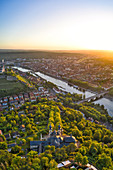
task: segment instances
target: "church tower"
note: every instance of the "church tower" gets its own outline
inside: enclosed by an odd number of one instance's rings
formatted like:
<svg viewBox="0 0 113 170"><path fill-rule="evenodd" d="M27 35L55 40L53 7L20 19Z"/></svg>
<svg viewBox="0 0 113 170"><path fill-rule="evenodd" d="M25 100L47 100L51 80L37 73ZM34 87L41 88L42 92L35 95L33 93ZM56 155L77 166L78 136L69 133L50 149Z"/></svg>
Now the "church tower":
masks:
<svg viewBox="0 0 113 170"><path fill-rule="evenodd" d="M58 126L58 132L60 136L62 131L60 124Z"/></svg>
<svg viewBox="0 0 113 170"><path fill-rule="evenodd" d="M2 59L2 73L6 72L5 71L4 59Z"/></svg>
<svg viewBox="0 0 113 170"><path fill-rule="evenodd" d="M52 127L50 123L49 128L49 135L51 135L52 131Z"/></svg>
<svg viewBox="0 0 113 170"><path fill-rule="evenodd" d="M2 73L6 72L5 71L5 66L3 65L2 69Z"/></svg>

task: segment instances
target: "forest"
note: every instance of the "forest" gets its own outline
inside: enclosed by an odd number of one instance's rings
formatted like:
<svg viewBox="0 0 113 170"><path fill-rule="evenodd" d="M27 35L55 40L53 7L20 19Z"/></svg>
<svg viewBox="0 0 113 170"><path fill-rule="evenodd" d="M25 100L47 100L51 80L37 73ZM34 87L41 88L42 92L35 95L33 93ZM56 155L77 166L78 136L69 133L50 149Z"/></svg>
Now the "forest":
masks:
<svg viewBox="0 0 113 170"><path fill-rule="evenodd" d="M61 162L66 160L70 160L74 165L79 165L82 170L88 162L93 165L100 170L113 170L113 132L109 130L103 125L97 124L83 118L83 114L79 111L68 107L64 107L60 102L50 101L42 98L36 102L32 103L28 102L26 103L18 110L15 109L7 112L0 112L0 128L3 134L0 137L0 169L16 170L21 169L21 170L26 169L57 169L57 164ZM63 135L73 135L79 143L79 147L76 147L72 142L69 146L64 146L61 148L56 148L53 146L49 146L49 145L45 147L45 151L39 155L37 151L30 150L30 141L35 141L40 139L40 134L44 135L48 135L48 124L52 123L54 130L60 122L63 131ZM12 147L10 152L7 151L12 143L16 145ZM14 132L18 132L17 138L13 138ZM10 134L10 137L6 139L6 134ZM84 107L80 109L83 111Z"/></svg>

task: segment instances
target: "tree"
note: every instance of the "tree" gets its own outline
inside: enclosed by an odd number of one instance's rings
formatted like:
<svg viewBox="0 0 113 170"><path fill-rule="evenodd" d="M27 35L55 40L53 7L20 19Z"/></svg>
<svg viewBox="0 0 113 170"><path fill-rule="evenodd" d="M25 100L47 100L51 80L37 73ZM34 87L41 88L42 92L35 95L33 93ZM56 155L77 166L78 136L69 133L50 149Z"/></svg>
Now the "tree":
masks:
<svg viewBox="0 0 113 170"><path fill-rule="evenodd" d="M24 139L22 139L22 143L25 145L26 144L26 140Z"/></svg>
<svg viewBox="0 0 113 170"><path fill-rule="evenodd" d="M45 147L45 151L48 150L52 149L51 148L51 146L50 145L46 145Z"/></svg>
<svg viewBox="0 0 113 170"><path fill-rule="evenodd" d="M57 163L54 159L50 161L49 165L49 169L56 168L57 168Z"/></svg>
<svg viewBox="0 0 113 170"><path fill-rule="evenodd" d="M41 159L41 163L42 169L46 168L45 169L49 167L49 159L46 157L42 157Z"/></svg>
<svg viewBox="0 0 113 170"><path fill-rule="evenodd" d="M38 152L36 151L31 151L26 155L30 158L34 158L38 157Z"/></svg>
<svg viewBox="0 0 113 170"><path fill-rule="evenodd" d="M3 150L7 149L7 143L5 142L0 142L0 149L4 149Z"/></svg>
<svg viewBox="0 0 113 170"><path fill-rule="evenodd" d="M11 152L15 154L20 152L21 151L21 147L17 145L13 147L12 146Z"/></svg>
<svg viewBox="0 0 113 170"><path fill-rule="evenodd" d="M76 136L74 137L78 137L82 136L82 132L77 128L76 127L73 131L72 129L72 135Z"/></svg>
<svg viewBox="0 0 113 170"><path fill-rule="evenodd" d="M88 157L86 156L84 156L82 160L82 165L87 165L88 161Z"/></svg>
<svg viewBox="0 0 113 170"><path fill-rule="evenodd" d="M30 141L33 141L33 137L29 137L26 139L27 143L30 143Z"/></svg>
<svg viewBox="0 0 113 170"><path fill-rule="evenodd" d="M75 162L79 163L78 164L82 163L83 158L82 154L78 152L75 158Z"/></svg>
<svg viewBox="0 0 113 170"><path fill-rule="evenodd" d="M74 143L70 143L67 147L66 150L68 153L75 152L76 150L76 145Z"/></svg>
<svg viewBox="0 0 113 170"><path fill-rule="evenodd" d="M79 150L82 155L86 155L86 149L83 145Z"/></svg>
<svg viewBox="0 0 113 170"><path fill-rule="evenodd" d="M110 156L108 156L104 153L100 155L99 155L98 159L96 163L96 166L101 170L103 169L103 167L107 168L111 168L112 166L112 160Z"/></svg>
<svg viewBox="0 0 113 170"><path fill-rule="evenodd" d="M48 153L47 155L46 153L46 156L49 160L49 162L52 158L52 154Z"/></svg>
<svg viewBox="0 0 113 170"><path fill-rule="evenodd" d="M98 130L96 130L94 134L94 139L98 141L101 141L102 135L102 131Z"/></svg>
<svg viewBox="0 0 113 170"><path fill-rule="evenodd" d="M60 160L61 162L63 158L64 158L62 154L58 153L56 153L55 156L55 160L59 162Z"/></svg>
<svg viewBox="0 0 113 170"><path fill-rule="evenodd" d="M39 158L35 158L31 161L33 161L33 163L36 163L40 164L40 159Z"/></svg>
<svg viewBox="0 0 113 170"><path fill-rule="evenodd" d="M0 142L6 141L5 136L0 134Z"/></svg>
<svg viewBox="0 0 113 170"><path fill-rule="evenodd" d="M31 124L28 124L26 127L27 130L31 130Z"/></svg>
<svg viewBox="0 0 113 170"><path fill-rule="evenodd" d="M54 152L55 152L55 146L53 146L55 145L51 146L51 151Z"/></svg>
<svg viewBox="0 0 113 170"><path fill-rule="evenodd" d="M85 129L84 131L84 135L87 136L92 136L92 131L89 129Z"/></svg>
<svg viewBox="0 0 113 170"><path fill-rule="evenodd" d="M103 142L107 144L107 143L112 142L109 136L110 135L104 135L103 140Z"/></svg>
<svg viewBox="0 0 113 170"><path fill-rule="evenodd" d="M19 165L21 161L21 157L19 156L17 156L13 158L12 161L13 164Z"/></svg>

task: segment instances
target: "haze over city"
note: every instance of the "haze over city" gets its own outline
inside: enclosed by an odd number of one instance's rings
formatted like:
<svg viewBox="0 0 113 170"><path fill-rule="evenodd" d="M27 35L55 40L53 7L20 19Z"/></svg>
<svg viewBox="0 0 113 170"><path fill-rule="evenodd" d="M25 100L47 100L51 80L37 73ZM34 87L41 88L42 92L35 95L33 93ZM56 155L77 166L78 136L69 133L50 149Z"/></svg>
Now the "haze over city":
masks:
<svg viewBox="0 0 113 170"><path fill-rule="evenodd" d="M50 0L44 0L40 1L36 0L0 0L0 49L35 49L40 50L38 49L45 50L88 50L113 50L113 0L102 1L104 0L79 0L81 1L73 0L56 0L58 1Z"/></svg>

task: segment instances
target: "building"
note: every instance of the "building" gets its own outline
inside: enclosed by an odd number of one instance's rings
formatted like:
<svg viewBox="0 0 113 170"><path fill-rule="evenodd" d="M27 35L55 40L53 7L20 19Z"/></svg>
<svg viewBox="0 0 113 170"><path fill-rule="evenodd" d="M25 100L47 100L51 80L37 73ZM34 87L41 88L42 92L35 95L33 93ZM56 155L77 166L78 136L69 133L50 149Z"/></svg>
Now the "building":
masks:
<svg viewBox="0 0 113 170"><path fill-rule="evenodd" d="M25 125L23 123L20 127L20 131L21 129L24 133L25 131Z"/></svg>
<svg viewBox="0 0 113 170"><path fill-rule="evenodd" d="M12 76L7 76L7 80L10 81L16 81L18 79L16 77Z"/></svg>
<svg viewBox="0 0 113 170"><path fill-rule="evenodd" d="M4 135L6 139L7 140L11 139L11 136L9 132L8 134Z"/></svg>
<svg viewBox="0 0 113 170"><path fill-rule="evenodd" d="M0 74L4 73L5 71L4 60L2 60L2 62L0 64Z"/></svg>
<svg viewBox="0 0 113 170"><path fill-rule="evenodd" d="M97 168L96 168L92 165L88 163L86 166L87 168L84 170L97 170Z"/></svg>
<svg viewBox="0 0 113 170"><path fill-rule="evenodd" d="M21 136L19 134L17 131L12 133L12 138L14 139Z"/></svg>
<svg viewBox="0 0 113 170"><path fill-rule="evenodd" d="M40 153L44 152L44 148L46 145L55 146L55 148L60 148L64 146L64 145L67 146L71 143L74 143L76 146L77 142L74 136L70 135L72 136L64 135L62 135L62 130L60 124L58 127L58 131L54 130L53 132L52 129L51 124L49 127L49 134L47 140L45 141L39 140L41 141L30 141L30 149L35 151L39 151L37 152Z"/></svg>
<svg viewBox="0 0 113 170"><path fill-rule="evenodd" d="M2 130L0 130L0 135L3 135Z"/></svg>
<svg viewBox="0 0 113 170"><path fill-rule="evenodd" d="M11 152L12 147L16 146L18 144L14 143L11 143L13 144L9 144L7 145L8 147L7 151L10 152Z"/></svg>
<svg viewBox="0 0 113 170"><path fill-rule="evenodd" d="M57 167L58 168L66 167L72 164L71 163L68 159L67 161L63 161L63 162L58 164Z"/></svg>

